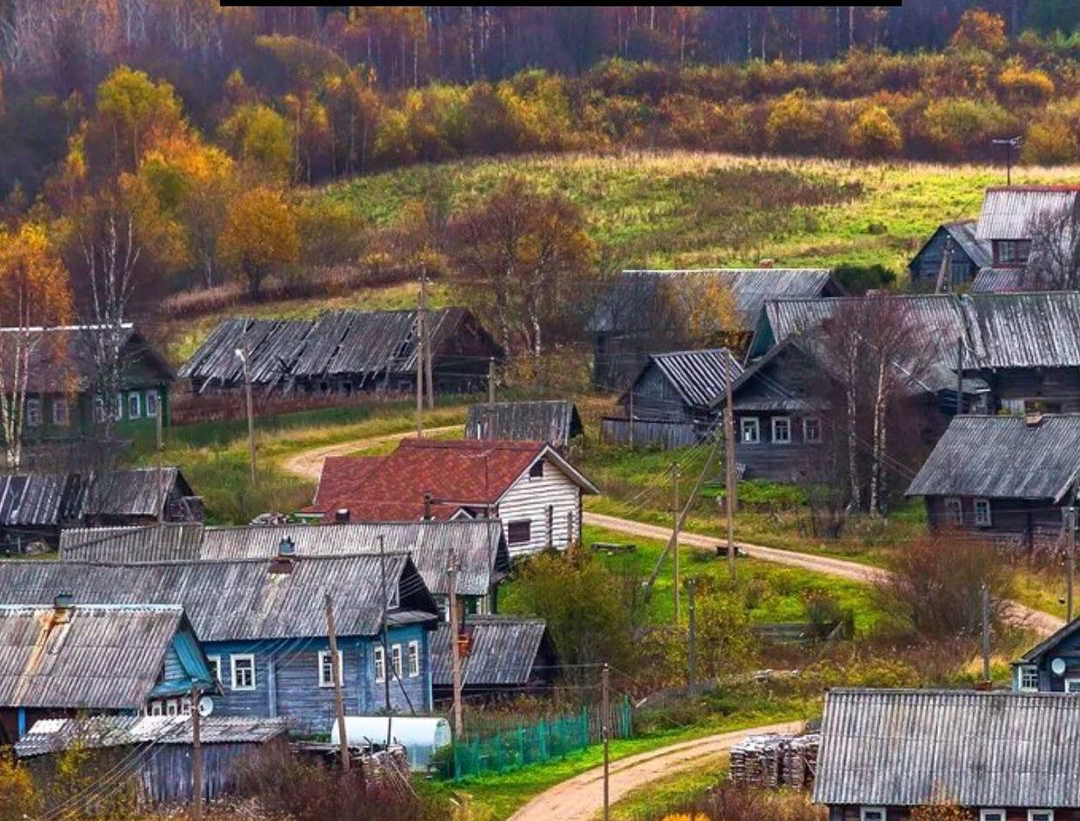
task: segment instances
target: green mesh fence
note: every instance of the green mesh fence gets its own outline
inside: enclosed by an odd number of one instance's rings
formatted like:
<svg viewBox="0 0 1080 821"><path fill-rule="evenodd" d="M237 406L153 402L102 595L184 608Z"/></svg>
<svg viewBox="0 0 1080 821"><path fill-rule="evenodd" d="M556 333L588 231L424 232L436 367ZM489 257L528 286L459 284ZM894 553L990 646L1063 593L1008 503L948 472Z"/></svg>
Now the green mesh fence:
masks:
<svg viewBox="0 0 1080 821"><path fill-rule="evenodd" d="M439 758L438 771L442 777L455 781L485 773L503 773L534 764L564 757L569 753L586 747L602 740L601 710L597 707L583 707L579 713L544 719L488 736L456 741ZM611 729L613 738L630 738L633 732L633 710L628 698L611 706Z"/></svg>

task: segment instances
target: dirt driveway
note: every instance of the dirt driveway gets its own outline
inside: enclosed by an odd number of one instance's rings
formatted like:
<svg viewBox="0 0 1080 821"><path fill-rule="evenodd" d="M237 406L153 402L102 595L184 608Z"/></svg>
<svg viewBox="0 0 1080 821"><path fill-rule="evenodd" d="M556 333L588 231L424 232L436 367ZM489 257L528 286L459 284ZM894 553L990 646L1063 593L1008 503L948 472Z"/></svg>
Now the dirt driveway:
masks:
<svg viewBox="0 0 1080 821"><path fill-rule="evenodd" d="M354 452L389 442L395 442L415 435L415 430L411 430L389 434L384 434L312 449L301 452L291 457L283 463L284 470L308 480L319 481L323 463L327 457L347 455ZM437 434L462 429L462 424L444 426L425 429L425 434Z"/></svg>

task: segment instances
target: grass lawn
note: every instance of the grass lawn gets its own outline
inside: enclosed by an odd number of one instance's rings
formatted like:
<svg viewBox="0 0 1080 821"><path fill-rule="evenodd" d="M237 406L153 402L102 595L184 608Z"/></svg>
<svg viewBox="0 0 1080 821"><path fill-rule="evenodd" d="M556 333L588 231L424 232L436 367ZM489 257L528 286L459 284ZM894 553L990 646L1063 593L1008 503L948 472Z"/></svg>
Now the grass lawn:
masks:
<svg viewBox="0 0 1080 821"><path fill-rule="evenodd" d="M725 778L728 767L728 756L722 755L699 766L667 777L632 791L610 807L611 821L637 821L642 818L654 818L666 808L673 808L693 800L709 789L718 785Z"/></svg>

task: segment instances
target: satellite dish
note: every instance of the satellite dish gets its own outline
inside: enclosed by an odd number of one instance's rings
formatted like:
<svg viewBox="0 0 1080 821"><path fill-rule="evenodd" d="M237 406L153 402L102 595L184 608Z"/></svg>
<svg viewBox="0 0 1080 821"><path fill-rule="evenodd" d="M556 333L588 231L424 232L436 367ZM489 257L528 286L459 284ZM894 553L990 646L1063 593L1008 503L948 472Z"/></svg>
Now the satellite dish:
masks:
<svg viewBox="0 0 1080 821"><path fill-rule="evenodd" d="M1057 676L1063 676L1066 671L1066 663L1064 659L1060 658L1054 658L1051 663L1051 671Z"/></svg>
<svg viewBox="0 0 1080 821"><path fill-rule="evenodd" d="M210 696L204 695L198 700L198 712L201 717L208 717L213 714L214 706L214 702Z"/></svg>

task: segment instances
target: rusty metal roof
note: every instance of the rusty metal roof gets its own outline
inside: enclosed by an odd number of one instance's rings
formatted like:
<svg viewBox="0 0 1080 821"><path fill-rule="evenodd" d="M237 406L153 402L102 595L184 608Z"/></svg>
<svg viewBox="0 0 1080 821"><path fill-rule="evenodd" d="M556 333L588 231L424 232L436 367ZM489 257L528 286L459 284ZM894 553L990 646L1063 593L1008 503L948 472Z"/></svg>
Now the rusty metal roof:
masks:
<svg viewBox="0 0 1080 821"><path fill-rule="evenodd" d="M987 188L976 229L976 238L983 240L1031 239L1034 225L1041 219L1065 215L1076 210L1080 188L1073 186L1004 186Z"/></svg>
<svg viewBox="0 0 1080 821"><path fill-rule="evenodd" d="M378 537L383 536L386 553L408 553L429 590L438 596L449 593L447 570L452 554L459 565L458 595L481 596L511 570L503 528L498 520L467 520L288 525L275 526L205 527L199 524L167 524L145 527L64 529L60 539L61 558L66 561L126 563L209 560L266 559L275 557L282 539L292 540L296 556L339 556L378 553Z"/></svg>
<svg viewBox="0 0 1080 821"><path fill-rule="evenodd" d="M462 661L462 685L475 687L524 685L529 682L536 667L545 667L554 661L554 649L544 620L497 615L475 615L466 617L464 625L471 638L468 655ZM450 686L452 682L452 655L449 624L441 623L433 637L431 646L433 681L434 686Z"/></svg>
<svg viewBox="0 0 1080 821"><path fill-rule="evenodd" d="M1080 698L1065 693L1023 693L929 690L870 690L834 689L826 694L813 801L829 805L913 806L947 802L963 807L1023 807L1080 808L1080 758L1075 754L1080 741Z"/></svg>
<svg viewBox="0 0 1080 821"><path fill-rule="evenodd" d="M52 600L57 593L72 593L76 604L83 602L178 604L184 607L201 642L326 636L323 595L328 592L333 598L337 630L340 635L369 636L378 633L382 609L379 555L323 557L306 555L289 562L263 559L137 564L102 564L32 560L0 562L0 601L21 604ZM391 614L427 612L433 620L439 610L407 554L387 554L385 565Z"/></svg>
<svg viewBox="0 0 1080 821"><path fill-rule="evenodd" d="M31 708L130 709L141 708L160 678L163 659L184 618L180 605L139 604L129 606L81 604L66 610L65 621L58 621L58 611L51 605L32 604L0 605L0 706ZM46 595L42 593L22 597L38 602L52 600L61 590L57 589Z"/></svg>
<svg viewBox="0 0 1080 821"><path fill-rule="evenodd" d="M583 426L575 404L568 400L540 400L474 404L470 406L466 427L466 438L499 440L540 441L559 447L567 445L571 439L584 433Z"/></svg>

